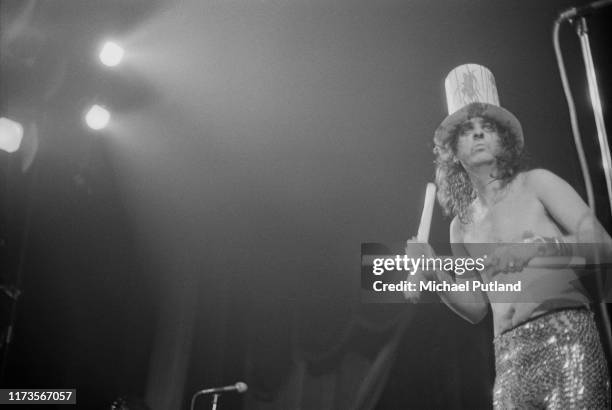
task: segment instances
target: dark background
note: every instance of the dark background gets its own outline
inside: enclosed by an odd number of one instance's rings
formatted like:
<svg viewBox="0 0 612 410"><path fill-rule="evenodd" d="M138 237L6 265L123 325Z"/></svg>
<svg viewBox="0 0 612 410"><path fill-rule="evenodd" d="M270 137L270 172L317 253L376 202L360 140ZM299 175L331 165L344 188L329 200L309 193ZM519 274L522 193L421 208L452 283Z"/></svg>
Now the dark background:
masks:
<svg viewBox="0 0 612 410"><path fill-rule="evenodd" d="M418 306L363 306L359 304L359 254L361 242L395 242L416 234L425 186L433 178L432 133L446 114L443 80L452 67L469 62L486 65L495 75L501 103L521 120L532 165L553 170L585 196L551 41L552 24L558 12L583 1L397 1L325 0L44 1L1 0L0 114L38 127L40 146L33 166L22 173L23 153L2 154L2 283L14 284L21 277L16 324L3 386L26 388L78 388L79 408L106 408L120 393L145 397L154 409L183 407L196 389L244 380L251 386L247 397L223 399L227 408L292 408L286 403L301 403L302 408L348 408L363 375L402 314L411 318L378 408L487 407L493 375L489 320L474 328L437 304ZM601 221L610 225L578 39L566 24L561 37L594 178ZM593 51L608 119L611 84L608 27L610 11L590 18ZM127 50L124 64L112 70L96 61L96 49L107 36L118 40ZM92 102L105 103L114 113L109 128L101 132L87 131L81 116ZM436 208L431 240L447 242L449 221ZM9 299L0 294L3 324L8 321Z"/></svg>

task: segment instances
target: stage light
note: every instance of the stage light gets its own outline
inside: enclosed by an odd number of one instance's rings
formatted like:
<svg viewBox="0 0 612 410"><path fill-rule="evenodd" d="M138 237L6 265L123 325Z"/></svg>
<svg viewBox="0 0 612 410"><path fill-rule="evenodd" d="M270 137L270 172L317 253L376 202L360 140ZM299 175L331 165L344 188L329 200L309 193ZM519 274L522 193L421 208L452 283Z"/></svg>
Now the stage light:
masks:
<svg viewBox="0 0 612 410"><path fill-rule="evenodd" d="M0 120L0 149L10 153L17 151L19 149L23 136L23 126L19 123L10 119L2 117Z"/></svg>
<svg viewBox="0 0 612 410"><path fill-rule="evenodd" d="M121 62L124 55L124 49L116 43L111 41L107 41L104 45L101 50L99 56L100 61L105 65L111 67L117 66Z"/></svg>
<svg viewBox="0 0 612 410"><path fill-rule="evenodd" d="M106 127L110 120L110 112L105 108L99 105L93 105L88 111L85 117L85 121L90 128L96 130L100 130Z"/></svg>

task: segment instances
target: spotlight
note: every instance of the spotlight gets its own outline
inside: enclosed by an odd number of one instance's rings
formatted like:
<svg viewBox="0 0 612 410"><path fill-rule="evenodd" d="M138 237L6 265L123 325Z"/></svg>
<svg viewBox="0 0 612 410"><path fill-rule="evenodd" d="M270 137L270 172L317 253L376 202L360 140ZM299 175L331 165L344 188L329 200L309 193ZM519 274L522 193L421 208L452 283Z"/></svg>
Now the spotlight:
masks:
<svg viewBox="0 0 612 410"><path fill-rule="evenodd" d="M113 67L118 65L122 60L124 53L123 48L116 43L111 41L109 41L104 44L99 54L99 58L101 62L105 65L109 67Z"/></svg>
<svg viewBox="0 0 612 410"><path fill-rule="evenodd" d="M23 126L19 123L10 119L2 117L0 120L0 149L10 153L17 151L19 149L23 136Z"/></svg>
<svg viewBox="0 0 612 410"><path fill-rule="evenodd" d="M105 108L99 105L93 105L86 114L85 119L86 122L89 127L94 130L100 130L106 127L110 120L110 112Z"/></svg>

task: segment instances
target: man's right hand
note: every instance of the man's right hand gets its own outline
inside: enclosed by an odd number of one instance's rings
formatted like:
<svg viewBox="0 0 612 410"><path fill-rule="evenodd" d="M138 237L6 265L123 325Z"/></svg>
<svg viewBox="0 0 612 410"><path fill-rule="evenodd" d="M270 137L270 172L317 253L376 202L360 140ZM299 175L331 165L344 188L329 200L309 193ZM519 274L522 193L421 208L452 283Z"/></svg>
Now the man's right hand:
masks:
<svg viewBox="0 0 612 410"><path fill-rule="evenodd" d="M434 251L432 247L427 243L419 242L416 237L412 237L412 238L406 241L405 252L407 256L415 259L423 257L426 258L435 258L436 256ZM420 270L414 274L416 275L420 272L428 281L435 280L436 278L434 271Z"/></svg>
<svg viewBox="0 0 612 410"><path fill-rule="evenodd" d="M432 247L427 243L420 242L414 237L406 241L405 252L407 256L415 259L423 257L425 258L436 257ZM406 280L411 283L417 284L417 289L420 288L420 282L428 282L436 279L435 272L420 269L417 271L408 273ZM409 302L416 303L420 299L421 291L416 291L408 292L404 292L404 296Z"/></svg>

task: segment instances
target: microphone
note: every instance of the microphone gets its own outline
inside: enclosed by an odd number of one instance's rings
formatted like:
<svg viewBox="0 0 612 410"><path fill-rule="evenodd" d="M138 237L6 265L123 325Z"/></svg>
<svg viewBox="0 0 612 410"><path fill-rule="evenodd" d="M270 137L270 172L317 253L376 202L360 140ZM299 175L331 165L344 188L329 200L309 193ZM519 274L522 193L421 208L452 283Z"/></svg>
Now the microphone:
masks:
<svg viewBox="0 0 612 410"><path fill-rule="evenodd" d="M196 393L196 395L213 394L237 391L235 392L239 393L243 393L247 391L248 387L246 383L242 382L238 382L234 384L226 386L206 389L201 390Z"/></svg>
<svg viewBox="0 0 612 410"><path fill-rule="evenodd" d="M605 7L612 5L612 0L599 0L580 7L572 7L564 11L559 14L558 20L561 21L583 16L589 15L593 13L599 9Z"/></svg>
<svg viewBox="0 0 612 410"><path fill-rule="evenodd" d="M247 384L243 382L238 382L234 384L227 386L212 388L204 389L197 392L193 394L191 401L190 409L194 410L195 406L196 398L202 395L210 394L214 394L213 401L213 410L217 409L217 402L218 398L221 393L231 392L244 393L248 388Z"/></svg>

